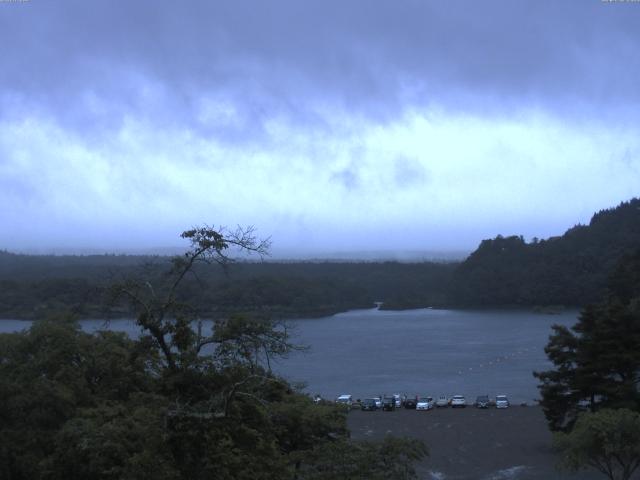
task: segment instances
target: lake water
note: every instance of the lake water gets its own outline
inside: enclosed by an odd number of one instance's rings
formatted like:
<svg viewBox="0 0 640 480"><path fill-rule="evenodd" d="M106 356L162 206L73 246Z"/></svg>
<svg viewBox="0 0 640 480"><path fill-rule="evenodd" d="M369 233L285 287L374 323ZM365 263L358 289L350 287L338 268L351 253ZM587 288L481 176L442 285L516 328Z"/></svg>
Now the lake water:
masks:
<svg viewBox="0 0 640 480"><path fill-rule="evenodd" d="M382 311L373 309L352 311L322 318L292 320L293 342L310 346L307 352L293 354L287 359L276 364L273 368L290 380L307 382L307 392L331 399L342 393L350 393L356 398L395 393L428 395L432 396L462 394L472 401L478 394L507 394L514 403L531 402L539 397L532 371L547 369L550 365L543 350L554 323L570 326L577 321L577 312L573 311L557 315L544 315L521 311L471 311L424 309L405 311ZM111 320L110 329L137 335L139 330L131 320ZM28 327L30 323L12 320L0 320L0 332L16 331ZM104 328L102 320L86 320L81 323L84 330L93 331Z"/></svg>

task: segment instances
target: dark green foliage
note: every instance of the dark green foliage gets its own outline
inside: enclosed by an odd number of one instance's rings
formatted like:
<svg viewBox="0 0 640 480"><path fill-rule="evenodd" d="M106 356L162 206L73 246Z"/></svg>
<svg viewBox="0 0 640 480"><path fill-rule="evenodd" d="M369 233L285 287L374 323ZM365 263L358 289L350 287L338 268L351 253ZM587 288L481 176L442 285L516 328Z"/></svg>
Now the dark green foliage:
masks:
<svg viewBox="0 0 640 480"><path fill-rule="evenodd" d="M82 478L103 479L175 479L182 478L172 461L172 452L162 440L166 433L162 411L152 404L147 396L144 403L139 401L126 404L102 405L95 408L84 410L64 424L54 438L53 452L41 462L42 477L53 479L78 479Z"/></svg>
<svg viewBox="0 0 640 480"><path fill-rule="evenodd" d="M59 433L68 423L83 412L111 402L128 403L131 398L147 388L151 382L144 366L152 357L143 358L135 354L134 343L121 334L106 332L93 336L81 332L73 320L59 318L35 323L28 332L0 335L0 410L2 431L0 437L1 464L6 465L9 470L4 478L44 478L44 463L54 452Z"/></svg>
<svg viewBox="0 0 640 480"><path fill-rule="evenodd" d="M360 263L306 262L293 263L259 262L237 262L225 273L215 266L198 263L180 284L180 298L203 317L222 317L235 313L252 313L284 317L325 315L356 308L371 308L376 300L385 302L384 308L410 308L445 305L448 301L447 284L456 264L428 263L366 262ZM58 257L16 255L0 252L0 315L5 318L31 319L40 317L42 311L71 310L84 317L124 316L129 312L124 304L111 304L105 309L108 288L114 281L121 283L124 279L145 277L155 286L161 284L168 268L179 266L165 257L130 257L139 263L131 266L129 257L117 256Z"/></svg>
<svg viewBox="0 0 640 480"><path fill-rule="evenodd" d="M588 306L581 312L579 322L571 329L556 325L545 350L554 365L554 370L534 373L543 382L540 386L543 407L552 430L570 429L580 413L585 410L595 411L602 408L628 408L640 411L640 294L640 250L634 254L623 257L610 281L610 288L606 301Z"/></svg>
<svg viewBox="0 0 640 480"><path fill-rule="evenodd" d="M593 216L588 226L578 225L568 230L563 236L527 243L521 236L497 237L492 240L484 240L480 245L459 267L454 274L450 299L457 304L482 306L487 305L561 305L582 306L602 297L606 289L608 277L623 256L637 249L640 244L640 199L633 199L613 209L600 211Z"/></svg>
<svg viewBox="0 0 640 480"><path fill-rule="evenodd" d="M185 232L183 236L192 240L192 249L183 257L175 258L164 276L151 269L148 276L115 284L110 291L127 299L144 334L136 341L111 332L83 333L71 316L37 322L26 332L0 335L0 478L10 480L158 479L283 480L297 478L333 461L331 445L339 444L358 454L353 461L374 460L368 452L382 447L374 444L366 446L349 442L344 410L334 405L317 405L270 371L270 358L286 356L295 346L289 343L286 326L266 319L235 315L215 321L212 332L204 332L195 310L185 299L182 284L200 260L227 263L226 250L231 245L259 253L264 244L254 242L250 229L223 234L206 227ZM411 464L424 454L423 447L388 439L371 465L362 471L368 475L349 478L384 478L392 472L400 478L413 478Z"/></svg>
<svg viewBox="0 0 640 480"><path fill-rule="evenodd" d="M26 332L0 335L0 476L4 479L159 479L291 479L300 454L326 442L347 438L345 412L331 405L317 405L266 370L248 353L265 332L245 320L224 327L216 339L218 343L214 353L193 363L183 363L173 371L159 360L160 351L118 334L103 332L93 335L82 332L73 321L59 319L39 322Z"/></svg>
<svg viewBox="0 0 640 480"><path fill-rule="evenodd" d="M0 335L0 476L6 480L39 479L248 479L328 478L317 473L334 462L334 449L351 451L348 461L356 461L364 470L348 478L388 478L389 472L399 473L398 478L414 478L411 463L421 458L424 452L422 445L388 439L382 445L349 443L344 410L332 405L318 405L257 365L254 358L247 357L239 328L249 325L244 321L219 335L221 343L232 341L206 360L171 371L158 365L158 353L120 335L104 332L93 335L82 332L73 321L39 321L27 332ZM246 332L251 346L253 333L249 326Z"/></svg>
<svg viewBox="0 0 640 480"><path fill-rule="evenodd" d="M555 447L561 452L562 460L560 466L572 471L578 471L588 467L596 469L611 480L629 480L633 474L640 466L640 414L626 409L613 410L605 409L594 413L584 413L580 415L571 433L556 433L554 440Z"/></svg>

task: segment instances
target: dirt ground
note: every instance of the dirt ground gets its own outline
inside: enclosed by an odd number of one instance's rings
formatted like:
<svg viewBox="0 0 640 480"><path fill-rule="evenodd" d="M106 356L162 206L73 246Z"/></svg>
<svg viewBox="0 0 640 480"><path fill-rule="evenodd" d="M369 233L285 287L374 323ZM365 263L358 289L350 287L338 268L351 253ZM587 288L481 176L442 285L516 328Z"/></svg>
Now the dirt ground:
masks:
<svg viewBox="0 0 640 480"><path fill-rule="evenodd" d="M372 412L354 410L349 413L348 422L354 439L378 439L387 434L422 439L428 447L430 454L418 467L420 478L431 480L505 480L509 479L526 480L536 479L555 480L593 480L605 478L593 470L573 474L559 471L555 467L559 457L551 450L552 434L548 431L542 410L537 406L515 406L505 409L480 409L469 407L456 409L448 408L420 411L400 409L393 412L376 411Z"/></svg>

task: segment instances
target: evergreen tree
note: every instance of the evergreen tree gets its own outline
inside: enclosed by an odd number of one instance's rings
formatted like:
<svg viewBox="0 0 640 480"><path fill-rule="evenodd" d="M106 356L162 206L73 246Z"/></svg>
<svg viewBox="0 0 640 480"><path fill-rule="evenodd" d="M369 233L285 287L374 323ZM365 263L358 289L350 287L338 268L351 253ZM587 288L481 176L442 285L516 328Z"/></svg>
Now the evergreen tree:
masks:
<svg viewBox="0 0 640 480"><path fill-rule="evenodd" d="M540 389L542 398L541 403L550 426L552 430L570 429L581 412L585 410L595 411L602 408L628 408L638 410L640 406L640 250L634 254L623 257L610 280L609 294L604 302L587 306L581 313L578 323L570 329L556 325L545 350L555 369L533 373L541 382Z"/></svg>

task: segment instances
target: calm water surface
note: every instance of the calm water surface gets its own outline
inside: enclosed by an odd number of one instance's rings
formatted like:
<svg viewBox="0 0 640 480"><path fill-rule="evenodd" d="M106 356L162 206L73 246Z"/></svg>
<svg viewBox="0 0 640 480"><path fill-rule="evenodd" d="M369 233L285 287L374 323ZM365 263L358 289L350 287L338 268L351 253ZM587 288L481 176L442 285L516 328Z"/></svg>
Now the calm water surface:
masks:
<svg viewBox="0 0 640 480"><path fill-rule="evenodd" d="M396 393L436 395L462 394L473 400L478 394L506 394L515 402L530 402L539 397L532 371L547 369L550 365L544 352L552 324L574 325L579 313L574 311L558 315L544 315L520 311L469 311L422 309L407 311L358 310L314 320L299 320L295 322L295 339L310 346L310 352L295 355L278 365L279 371L291 380L307 381L309 392L331 398L343 393L349 393L357 397Z"/></svg>
<svg viewBox="0 0 640 480"><path fill-rule="evenodd" d="M373 309L352 311L322 318L293 320L293 342L310 346L306 353L294 353L288 359L277 363L273 368L290 380L307 382L307 392L331 398L346 392L358 397L396 393L436 395L464 394L472 401L478 394L507 394L513 402L530 402L539 397L532 371L550 367L543 350L554 323L570 326L577 321L577 311L555 315L544 315L520 311L469 311L425 309L405 311L381 311ZM111 320L109 328L135 336L140 331L131 320ZM18 331L29 326L30 322L0 320L0 332ZM106 328L103 320L86 320L81 322L83 330L92 331Z"/></svg>

